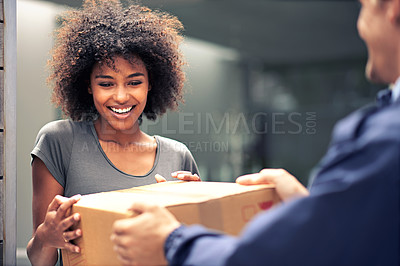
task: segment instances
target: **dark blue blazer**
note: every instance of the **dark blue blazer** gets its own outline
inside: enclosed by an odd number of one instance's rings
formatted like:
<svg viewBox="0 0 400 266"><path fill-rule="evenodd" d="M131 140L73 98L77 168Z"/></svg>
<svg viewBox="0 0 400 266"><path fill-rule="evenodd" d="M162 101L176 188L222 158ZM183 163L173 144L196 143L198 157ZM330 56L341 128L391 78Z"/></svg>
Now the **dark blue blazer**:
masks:
<svg viewBox="0 0 400 266"><path fill-rule="evenodd" d="M400 102L398 101L388 106L380 107L374 105L358 110L339 122L335 127L330 146L327 153L320 163L310 190L310 196L290 201L259 215L249 224L238 238L219 234L208 230L200 226L181 227L169 237L165 247L167 259L171 265L388 265L400 265L399 256L399 219L400 141Z"/></svg>

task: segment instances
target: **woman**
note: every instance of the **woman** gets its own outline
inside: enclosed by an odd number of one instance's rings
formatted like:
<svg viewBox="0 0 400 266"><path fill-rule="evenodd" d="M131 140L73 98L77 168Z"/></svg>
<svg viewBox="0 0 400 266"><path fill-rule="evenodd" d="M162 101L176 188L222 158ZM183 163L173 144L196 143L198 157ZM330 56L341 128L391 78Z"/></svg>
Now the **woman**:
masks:
<svg viewBox="0 0 400 266"><path fill-rule="evenodd" d="M53 87L53 100L70 119L51 122L43 127L38 134L32 156L33 198L33 235L27 246L28 256L33 265L54 265L58 259L57 249L67 249L73 252L80 252L79 247L70 242L83 234L79 229L71 231L70 227L79 222L79 214L70 215L70 207L79 200L79 195L126 188L164 181L163 175L169 179L199 180L197 166L189 150L182 143L159 136L149 136L139 128L143 115L152 120L165 113L167 109L174 109L182 100L182 90L185 77L182 69L183 59L178 47L182 39L179 33L183 26L175 17L137 5L132 5L125 9L118 1L85 1L82 9L69 11L64 14L61 27L57 30L57 40L49 65L51 69L49 80Z"/></svg>

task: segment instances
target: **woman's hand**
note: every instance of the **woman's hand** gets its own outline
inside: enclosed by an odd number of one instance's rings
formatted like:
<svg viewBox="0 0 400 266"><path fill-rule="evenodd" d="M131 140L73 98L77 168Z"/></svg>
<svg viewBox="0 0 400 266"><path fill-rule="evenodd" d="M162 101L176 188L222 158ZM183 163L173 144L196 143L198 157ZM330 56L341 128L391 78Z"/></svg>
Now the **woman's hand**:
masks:
<svg viewBox="0 0 400 266"><path fill-rule="evenodd" d="M76 195L70 198L62 197L64 196L56 195L48 207L48 209L44 221L38 227L35 234L35 238L39 238L45 247L52 247L62 249L66 249L72 252L80 252L79 247L69 242L79 237L83 234L80 229L70 230L70 228L78 223L80 219L80 215L77 213L70 215L72 205L80 200L80 195Z"/></svg>
<svg viewBox="0 0 400 266"><path fill-rule="evenodd" d="M241 176L236 179L236 182L243 185L268 184L275 184L277 193L284 202L297 197L309 196L309 192L295 177L283 169L264 169L258 173L246 175Z"/></svg>
<svg viewBox="0 0 400 266"><path fill-rule="evenodd" d="M178 171L171 173L172 178L176 178L183 181L201 181L200 177L196 174L192 174L191 172L187 171ZM164 182L168 181L162 176L156 173L155 178L157 182L157 183Z"/></svg>
<svg viewBox="0 0 400 266"><path fill-rule="evenodd" d="M187 171L178 171L171 173L171 175L174 178L176 178L183 181L201 181L200 177L196 174L192 174L191 172Z"/></svg>

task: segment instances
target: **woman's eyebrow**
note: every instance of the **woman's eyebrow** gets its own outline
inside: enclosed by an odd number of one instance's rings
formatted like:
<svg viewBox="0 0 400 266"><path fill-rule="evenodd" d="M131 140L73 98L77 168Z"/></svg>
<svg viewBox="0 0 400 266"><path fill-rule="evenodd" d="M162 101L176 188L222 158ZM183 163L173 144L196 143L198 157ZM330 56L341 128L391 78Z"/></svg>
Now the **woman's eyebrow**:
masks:
<svg viewBox="0 0 400 266"><path fill-rule="evenodd" d="M112 76L104 75L96 75L95 78L100 78L109 79L113 79L113 77Z"/></svg>
<svg viewBox="0 0 400 266"><path fill-rule="evenodd" d="M139 72L131 74L127 77L130 78L140 76L144 76L144 74Z"/></svg>
<svg viewBox="0 0 400 266"><path fill-rule="evenodd" d="M95 78L110 79L115 79L111 76L107 75L96 75ZM130 78L140 76L144 76L144 74L139 72L131 74L127 77Z"/></svg>

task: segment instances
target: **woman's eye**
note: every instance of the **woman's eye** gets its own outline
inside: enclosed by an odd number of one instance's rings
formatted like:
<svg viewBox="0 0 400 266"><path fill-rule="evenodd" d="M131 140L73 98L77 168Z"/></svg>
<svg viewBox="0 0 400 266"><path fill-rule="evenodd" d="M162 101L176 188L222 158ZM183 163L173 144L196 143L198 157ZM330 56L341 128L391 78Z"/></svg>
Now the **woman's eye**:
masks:
<svg viewBox="0 0 400 266"><path fill-rule="evenodd" d="M142 84L142 81L132 81L127 84L135 86Z"/></svg>
<svg viewBox="0 0 400 266"><path fill-rule="evenodd" d="M104 87L108 87L112 86L112 83L100 83L99 86Z"/></svg>

